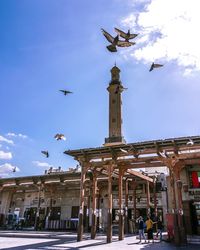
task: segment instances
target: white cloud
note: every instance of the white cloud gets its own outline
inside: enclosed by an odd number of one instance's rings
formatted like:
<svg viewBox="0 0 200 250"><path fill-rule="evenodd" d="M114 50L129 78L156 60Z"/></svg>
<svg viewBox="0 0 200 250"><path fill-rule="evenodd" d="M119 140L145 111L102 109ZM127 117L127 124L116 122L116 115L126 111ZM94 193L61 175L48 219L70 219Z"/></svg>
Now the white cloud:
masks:
<svg viewBox="0 0 200 250"><path fill-rule="evenodd" d="M38 167L42 167L49 168L53 166L45 162L35 161L31 162L36 166Z"/></svg>
<svg viewBox="0 0 200 250"><path fill-rule="evenodd" d="M12 171L15 170L15 172L19 172L20 170L19 168L11 164L7 163L6 163L2 165L0 165L0 175L1 177L5 177L10 175L14 172Z"/></svg>
<svg viewBox="0 0 200 250"><path fill-rule="evenodd" d="M22 133L17 134L9 132L8 134L7 132L7 136L12 137L19 137L25 139L29 137L26 135L20 134Z"/></svg>
<svg viewBox="0 0 200 250"><path fill-rule="evenodd" d="M13 153L9 152L0 151L0 159L8 160L12 159L12 154Z"/></svg>
<svg viewBox="0 0 200 250"><path fill-rule="evenodd" d="M127 16L123 18L122 23L126 28L130 28L133 32L138 31L139 35L136 40L136 45L132 47L131 53L131 56L138 60L142 60L145 62L160 61L158 62L176 61L178 65L184 67L186 74L196 71L200 71L200 45L199 27L200 17L199 13L200 5L200 1L192 0L170 0L166 1L160 0L153 0L150 2L147 0L145 7L141 12L135 14L135 10Z"/></svg>
<svg viewBox="0 0 200 250"><path fill-rule="evenodd" d="M0 141L2 142L6 142L6 143L14 145L14 142L13 141L6 138L0 135Z"/></svg>

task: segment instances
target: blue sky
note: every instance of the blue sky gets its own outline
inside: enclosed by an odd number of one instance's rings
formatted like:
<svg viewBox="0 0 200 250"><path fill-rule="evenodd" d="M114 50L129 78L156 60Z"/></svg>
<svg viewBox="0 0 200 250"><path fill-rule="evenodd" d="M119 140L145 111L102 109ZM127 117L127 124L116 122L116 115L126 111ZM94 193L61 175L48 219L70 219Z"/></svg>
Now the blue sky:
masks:
<svg viewBox="0 0 200 250"><path fill-rule="evenodd" d="M121 71L121 78L123 85L129 89L123 92L123 134L127 142L136 142L140 141L194 135L199 135L200 100L199 96L200 90L200 40L198 24L200 18L197 11L200 4L193 0L189 3L185 0L181 1L175 0L164 1L158 0L131 0L125 1L119 0L101 1L83 0L0 0L0 104L1 108L0 143L0 175L4 177L9 176L21 176L43 173L50 165L56 167L60 166L64 169L77 165L73 159L63 154L64 150L101 146L108 135L108 93L106 89L110 80L110 70L116 62ZM120 48L117 53L110 53L106 48L108 43L101 33L101 27L115 36L114 27L140 33L135 40L136 45L130 48ZM148 71L152 61L163 63L164 67L150 72ZM56 133L64 133L67 141L57 141L53 138ZM74 93L65 97L59 90L65 88L70 90ZM50 154L48 160L41 154L41 150L48 150ZM12 173L12 166L17 166L17 173Z"/></svg>

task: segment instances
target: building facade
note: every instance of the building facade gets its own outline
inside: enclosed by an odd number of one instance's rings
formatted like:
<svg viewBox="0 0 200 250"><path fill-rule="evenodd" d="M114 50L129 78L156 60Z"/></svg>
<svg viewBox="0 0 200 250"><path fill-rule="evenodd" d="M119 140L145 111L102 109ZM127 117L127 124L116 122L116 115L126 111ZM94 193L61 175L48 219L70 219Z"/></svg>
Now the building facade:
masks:
<svg viewBox="0 0 200 250"><path fill-rule="evenodd" d="M77 228L79 209L79 203L81 174L78 169L67 171L51 170L40 176L32 176L13 178L8 178L0 179L0 226L3 228L14 228L23 218L23 227L28 228L36 229L69 230L73 230ZM124 193L123 200L123 204L124 216L127 208L127 223L129 232L133 231L133 224L134 218L140 215L147 216L147 191L146 184L143 180L138 181L137 186L134 188L132 180L124 181L124 190L127 181L128 188L127 198L128 202L126 206L126 198ZM108 182L106 175L100 175L97 181L97 207L98 229L106 232L107 224L107 218L108 196L107 192ZM89 232L92 222L92 182L88 174L87 179L84 213L84 229ZM118 196L118 182L115 178L113 181L113 204L112 219L113 223L117 228L118 222L119 203ZM162 217L167 208L165 193L161 190L157 190L156 203L157 201L158 214ZM153 187L150 187L150 203L152 214L154 210L154 192ZM134 204L136 204L136 210L134 210Z"/></svg>

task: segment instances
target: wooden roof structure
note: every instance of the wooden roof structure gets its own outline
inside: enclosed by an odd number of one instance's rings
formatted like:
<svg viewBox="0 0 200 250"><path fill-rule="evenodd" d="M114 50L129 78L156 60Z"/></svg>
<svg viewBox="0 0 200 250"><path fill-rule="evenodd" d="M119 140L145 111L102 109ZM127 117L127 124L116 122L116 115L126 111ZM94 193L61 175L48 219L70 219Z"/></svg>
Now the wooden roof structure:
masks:
<svg viewBox="0 0 200 250"><path fill-rule="evenodd" d="M86 154L89 157L94 159L99 158L104 158L109 157L112 152L113 151L119 154L119 156L120 156L124 155L121 149L125 150L131 153L135 156L141 154L153 153L157 152L158 149L161 150L173 151L176 152L178 148L183 149L188 149L190 145L189 146L188 142L193 141L193 146L195 146L200 145L200 136L189 136L187 137L182 137L156 140L140 142L124 144L115 145L111 146L106 146L94 148L88 148L73 150L68 150L64 151L64 153L71 156L75 158L78 158Z"/></svg>
<svg viewBox="0 0 200 250"><path fill-rule="evenodd" d="M94 148L89 148L73 150L66 150L64 153L73 157L81 163L86 162L90 164L92 168L102 168L110 164L111 162L114 163L114 169L124 168L125 170L129 169L150 168L155 167L168 166L167 163L170 160L182 160L187 165L194 164L200 160L200 136L190 136L186 137L172 138L161 140L156 140L133 143L123 144L110 146L106 146ZM140 175L139 177L145 177Z"/></svg>
<svg viewBox="0 0 200 250"><path fill-rule="evenodd" d="M149 192L149 184L152 183L155 190L155 178L150 177L136 170L143 168L154 168L163 166L168 167L170 175L170 180L173 190L174 211L178 211L179 224L177 225L181 228L182 219L181 215L182 207L182 202L180 173L182 169L188 165L196 164L200 164L200 136L188 136L186 137L172 138L161 140L156 140L132 143L124 144L113 144L95 148L88 148L73 150L66 150L64 154L71 156L80 163L82 169L81 173L80 194L79 227L78 225L77 241L81 241L83 236L83 219L84 197L84 190L85 176L89 170L93 173L93 219L91 233L91 238L94 239L96 232L96 201L95 197L97 185L97 181L96 177L97 173L103 173L107 175L108 181L108 218L107 239L107 243L112 242L112 178L114 177L118 178L119 192L119 240L123 240L123 207L122 203L123 191L123 180L132 177L134 181L139 178L146 182L147 190L147 212L149 208L150 193ZM156 201L155 203L155 212L156 210ZM178 201L177 203L176 195L177 195Z"/></svg>

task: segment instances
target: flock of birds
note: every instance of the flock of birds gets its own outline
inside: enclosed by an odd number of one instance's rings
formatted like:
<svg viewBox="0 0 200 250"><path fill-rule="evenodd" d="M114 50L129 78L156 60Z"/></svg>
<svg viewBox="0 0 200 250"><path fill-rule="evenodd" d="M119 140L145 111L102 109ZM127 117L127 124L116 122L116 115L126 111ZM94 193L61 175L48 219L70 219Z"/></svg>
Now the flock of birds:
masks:
<svg viewBox="0 0 200 250"><path fill-rule="evenodd" d="M66 138L65 135L61 133L57 133L54 137L57 141L62 140L64 140L65 142ZM47 159L49 157L49 153L48 150L42 150L41 152ZM66 90L62 90L64 89L58 91L62 92L65 96L72 93L73 93L73 92Z"/></svg>
<svg viewBox="0 0 200 250"><path fill-rule="evenodd" d="M129 40L133 39L138 36L138 34L130 33L130 31L129 29L127 33L117 28L114 28L114 29L117 34L114 38L113 36L103 29L101 29L102 32L105 37L110 44L110 45L107 46L107 49L111 52L117 52L117 47L129 47L136 44L137 43L133 42L129 41ZM64 135L65 134L57 133L54 137L57 141L62 140L66 140L66 139ZM151 72L153 69L163 67L163 65L161 64L155 63L153 62L149 70ZM59 90L61 92L66 96L67 95L72 93L74 93L70 91L65 89ZM49 157L49 153L48 150L42 150L41 153L47 158ZM115 93L117 94L119 91L127 89L121 86L118 86L116 89ZM120 40L120 37L124 39L125 40ZM121 149L122 152L126 150Z"/></svg>
<svg viewBox="0 0 200 250"><path fill-rule="evenodd" d="M66 136L65 138L64 134L61 134L57 133L54 137L57 141L62 140L66 140ZM49 157L49 153L47 149L46 151L44 150L40 152L46 156L47 159Z"/></svg>
<svg viewBox="0 0 200 250"><path fill-rule="evenodd" d="M114 37L106 31L103 29L101 29L102 32L105 37L110 44L111 45L106 46L107 49L111 52L117 52L117 47L129 47L136 44L137 43L133 42L129 41L129 40L133 39L139 35L139 34L130 33L130 31L129 29L127 33L117 28L114 28L114 29L117 34L115 37ZM150 73L153 69L162 67L165 65L156 63L153 62L150 67L149 71ZM120 40L120 37L124 39L125 40Z"/></svg>

